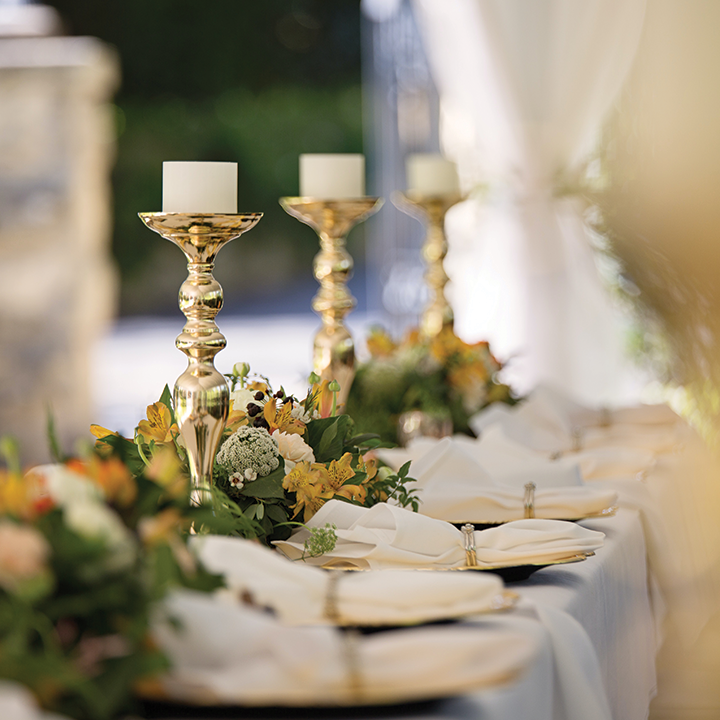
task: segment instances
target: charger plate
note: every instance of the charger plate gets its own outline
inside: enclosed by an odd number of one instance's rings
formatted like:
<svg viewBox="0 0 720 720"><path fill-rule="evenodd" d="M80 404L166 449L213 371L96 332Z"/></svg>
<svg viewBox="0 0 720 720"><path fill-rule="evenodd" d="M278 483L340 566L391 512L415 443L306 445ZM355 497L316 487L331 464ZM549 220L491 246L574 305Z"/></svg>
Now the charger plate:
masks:
<svg viewBox="0 0 720 720"><path fill-rule="evenodd" d="M193 717L209 720L214 717L230 718L267 717L318 717L307 712L309 708L322 708L325 718L329 708L392 706L431 701L488 688L500 687L514 681L538 652L537 640L525 634L479 624L454 623L450 625L434 625L382 631L367 635L338 630L344 648L339 659L328 659L329 669L318 669L327 679L323 682L279 682L262 684L261 675L257 684L245 682L242 687L226 682L213 684L205 679L221 671L208 668L187 668L183 671L172 671L161 679L144 683L137 691L142 700L159 702L161 712L153 716L149 711L144 717L184 718ZM258 713L258 708L280 708L278 715ZM244 668L235 668L239 678L242 682ZM205 708L206 712L198 714L197 708Z"/></svg>
<svg viewBox="0 0 720 720"><path fill-rule="evenodd" d="M595 555L594 551L574 553L562 558L550 560L543 560L513 565L494 565L472 566L444 567L430 566L426 567L408 568L423 572L489 572L499 575L505 583L522 581L538 570L552 566L570 564L580 562ZM333 565L324 567L327 570L368 572L372 570L351 566Z"/></svg>
<svg viewBox="0 0 720 720"><path fill-rule="evenodd" d="M561 520L567 522L579 522L586 520L611 517L615 516L619 508L616 504L595 513L588 514L580 517L572 518L554 518L536 517L536 519ZM475 522L467 521L473 525L475 530L479 531L494 528L516 520L524 519L526 518L515 518L511 520L491 522ZM466 523L459 523L453 522L452 524L459 529Z"/></svg>

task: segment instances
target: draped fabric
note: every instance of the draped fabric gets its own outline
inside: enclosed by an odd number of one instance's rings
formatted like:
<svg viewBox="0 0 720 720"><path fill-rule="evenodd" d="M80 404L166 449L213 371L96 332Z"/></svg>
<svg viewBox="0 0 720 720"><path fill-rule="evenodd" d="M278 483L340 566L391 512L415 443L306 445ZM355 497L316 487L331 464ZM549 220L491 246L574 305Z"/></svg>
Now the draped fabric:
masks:
<svg viewBox="0 0 720 720"><path fill-rule="evenodd" d="M599 276L582 215L583 205L571 195L560 196L560 188L581 174L598 137L603 119L612 105L630 67L641 33L646 0L413 0L441 99L441 142L445 153L457 162L465 189L486 184L486 193L451 210L447 225L450 248L447 262L458 334L469 340L487 338L500 358L509 358L510 379L521 392L543 381L560 385L576 398L591 403L620 402L633 393L633 378L623 352L624 328Z"/></svg>

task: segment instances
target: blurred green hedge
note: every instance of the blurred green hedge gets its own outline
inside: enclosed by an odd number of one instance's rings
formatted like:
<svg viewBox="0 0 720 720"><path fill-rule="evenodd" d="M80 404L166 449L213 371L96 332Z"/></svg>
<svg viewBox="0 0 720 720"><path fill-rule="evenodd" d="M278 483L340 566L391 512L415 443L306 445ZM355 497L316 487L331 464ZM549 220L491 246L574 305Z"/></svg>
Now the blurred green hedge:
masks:
<svg viewBox="0 0 720 720"><path fill-rule="evenodd" d="M202 4L193 0L50 0L63 16L69 34L95 36L115 46L120 56L123 80L116 101L118 153L113 179L114 195L113 249L122 276L121 309L122 314L177 312L176 292L184 276L184 261L177 249L150 233L137 219L137 212L161 209L162 160L211 160L239 162L239 211L264 211L265 217L249 235L225 248L217 274L230 305L250 296L277 293L294 280L311 275L311 260L318 246L313 232L285 214L278 204L279 196L297 194L297 156L304 152L362 152L362 115L360 81L360 0L208 0ZM358 261L363 256L359 233L351 250Z"/></svg>

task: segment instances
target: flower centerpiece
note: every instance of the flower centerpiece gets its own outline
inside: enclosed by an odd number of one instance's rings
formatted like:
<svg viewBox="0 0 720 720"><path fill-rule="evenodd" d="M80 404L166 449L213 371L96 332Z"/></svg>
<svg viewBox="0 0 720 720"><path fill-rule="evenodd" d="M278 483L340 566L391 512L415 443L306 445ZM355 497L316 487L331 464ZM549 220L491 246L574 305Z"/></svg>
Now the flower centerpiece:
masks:
<svg viewBox="0 0 720 720"><path fill-rule="evenodd" d="M227 376L231 386L231 408L214 464L212 496L215 524L224 523L225 532L269 543L289 536L294 526L307 522L326 501L333 498L368 507L391 499L401 505L418 509L418 500L408 486L409 462L396 473L375 460L373 450L383 444L376 433L355 434L353 418L338 412L338 384L311 375L307 395L300 401L281 388L274 392L267 377L251 374L248 364L238 362ZM167 450L186 468L186 455L177 426L169 390L165 388L160 400L148 408L147 419L140 422L132 439L121 438L109 430L96 426L91 427L101 454L106 443L123 444L133 468L150 467L160 450Z"/></svg>
<svg viewBox="0 0 720 720"><path fill-rule="evenodd" d="M167 661L149 639L152 606L172 587L180 585L209 592L221 584L221 579L205 571L186 548L190 524L211 526L213 515L207 509L190 506L190 486L175 455L158 451L148 465L136 466L133 473L121 443L109 439L102 457L96 453L21 473L14 444L5 438L0 445L9 467L0 471L0 677L27 685L44 708L81 720L109 720L135 710L133 695L139 684L167 667Z"/></svg>
<svg viewBox="0 0 720 720"><path fill-rule="evenodd" d="M448 420L451 431L473 435L467 421L471 416L492 402L515 402L509 387L496 379L502 365L493 355L487 342L468 344L454 334L452 327L447 326L433 337L425 337L416 329L410 330L399 343L381 328L372 329L367 340L370 359L358 366L346 409L355 419L359 430L372 428L384 441L398 442L398 421L403 414L412 411L421 411L430 416Z"/></svg>

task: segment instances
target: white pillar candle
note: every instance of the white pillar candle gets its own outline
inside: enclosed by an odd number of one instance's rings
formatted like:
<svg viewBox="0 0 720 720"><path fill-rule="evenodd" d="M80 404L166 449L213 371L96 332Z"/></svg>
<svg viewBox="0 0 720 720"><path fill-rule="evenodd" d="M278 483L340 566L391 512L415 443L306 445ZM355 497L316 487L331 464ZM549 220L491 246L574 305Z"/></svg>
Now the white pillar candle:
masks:
<svg viewBox="0 0 720 720"><path fill-rule="evenodd" d="M162 206L163 212L233 214L237 213L237 163L225 162L163 162L163 197Z"/></svg>
<svg viewBox="0 0 720 720"><path fill-rule="evenodd" d="M460 194L459 181L455 163L438 154L413 154L408 157L406 163L407 187L408 191L419 194L428 195L443 195Z"/></svg>
<svg viewBox="0 0 720 720"><path fill-rule="evenodd" d="M300 196L321 199L342 199L363 197L365 193L365 157L360 154L301 154L299 160L300 188Z"/></svg>

